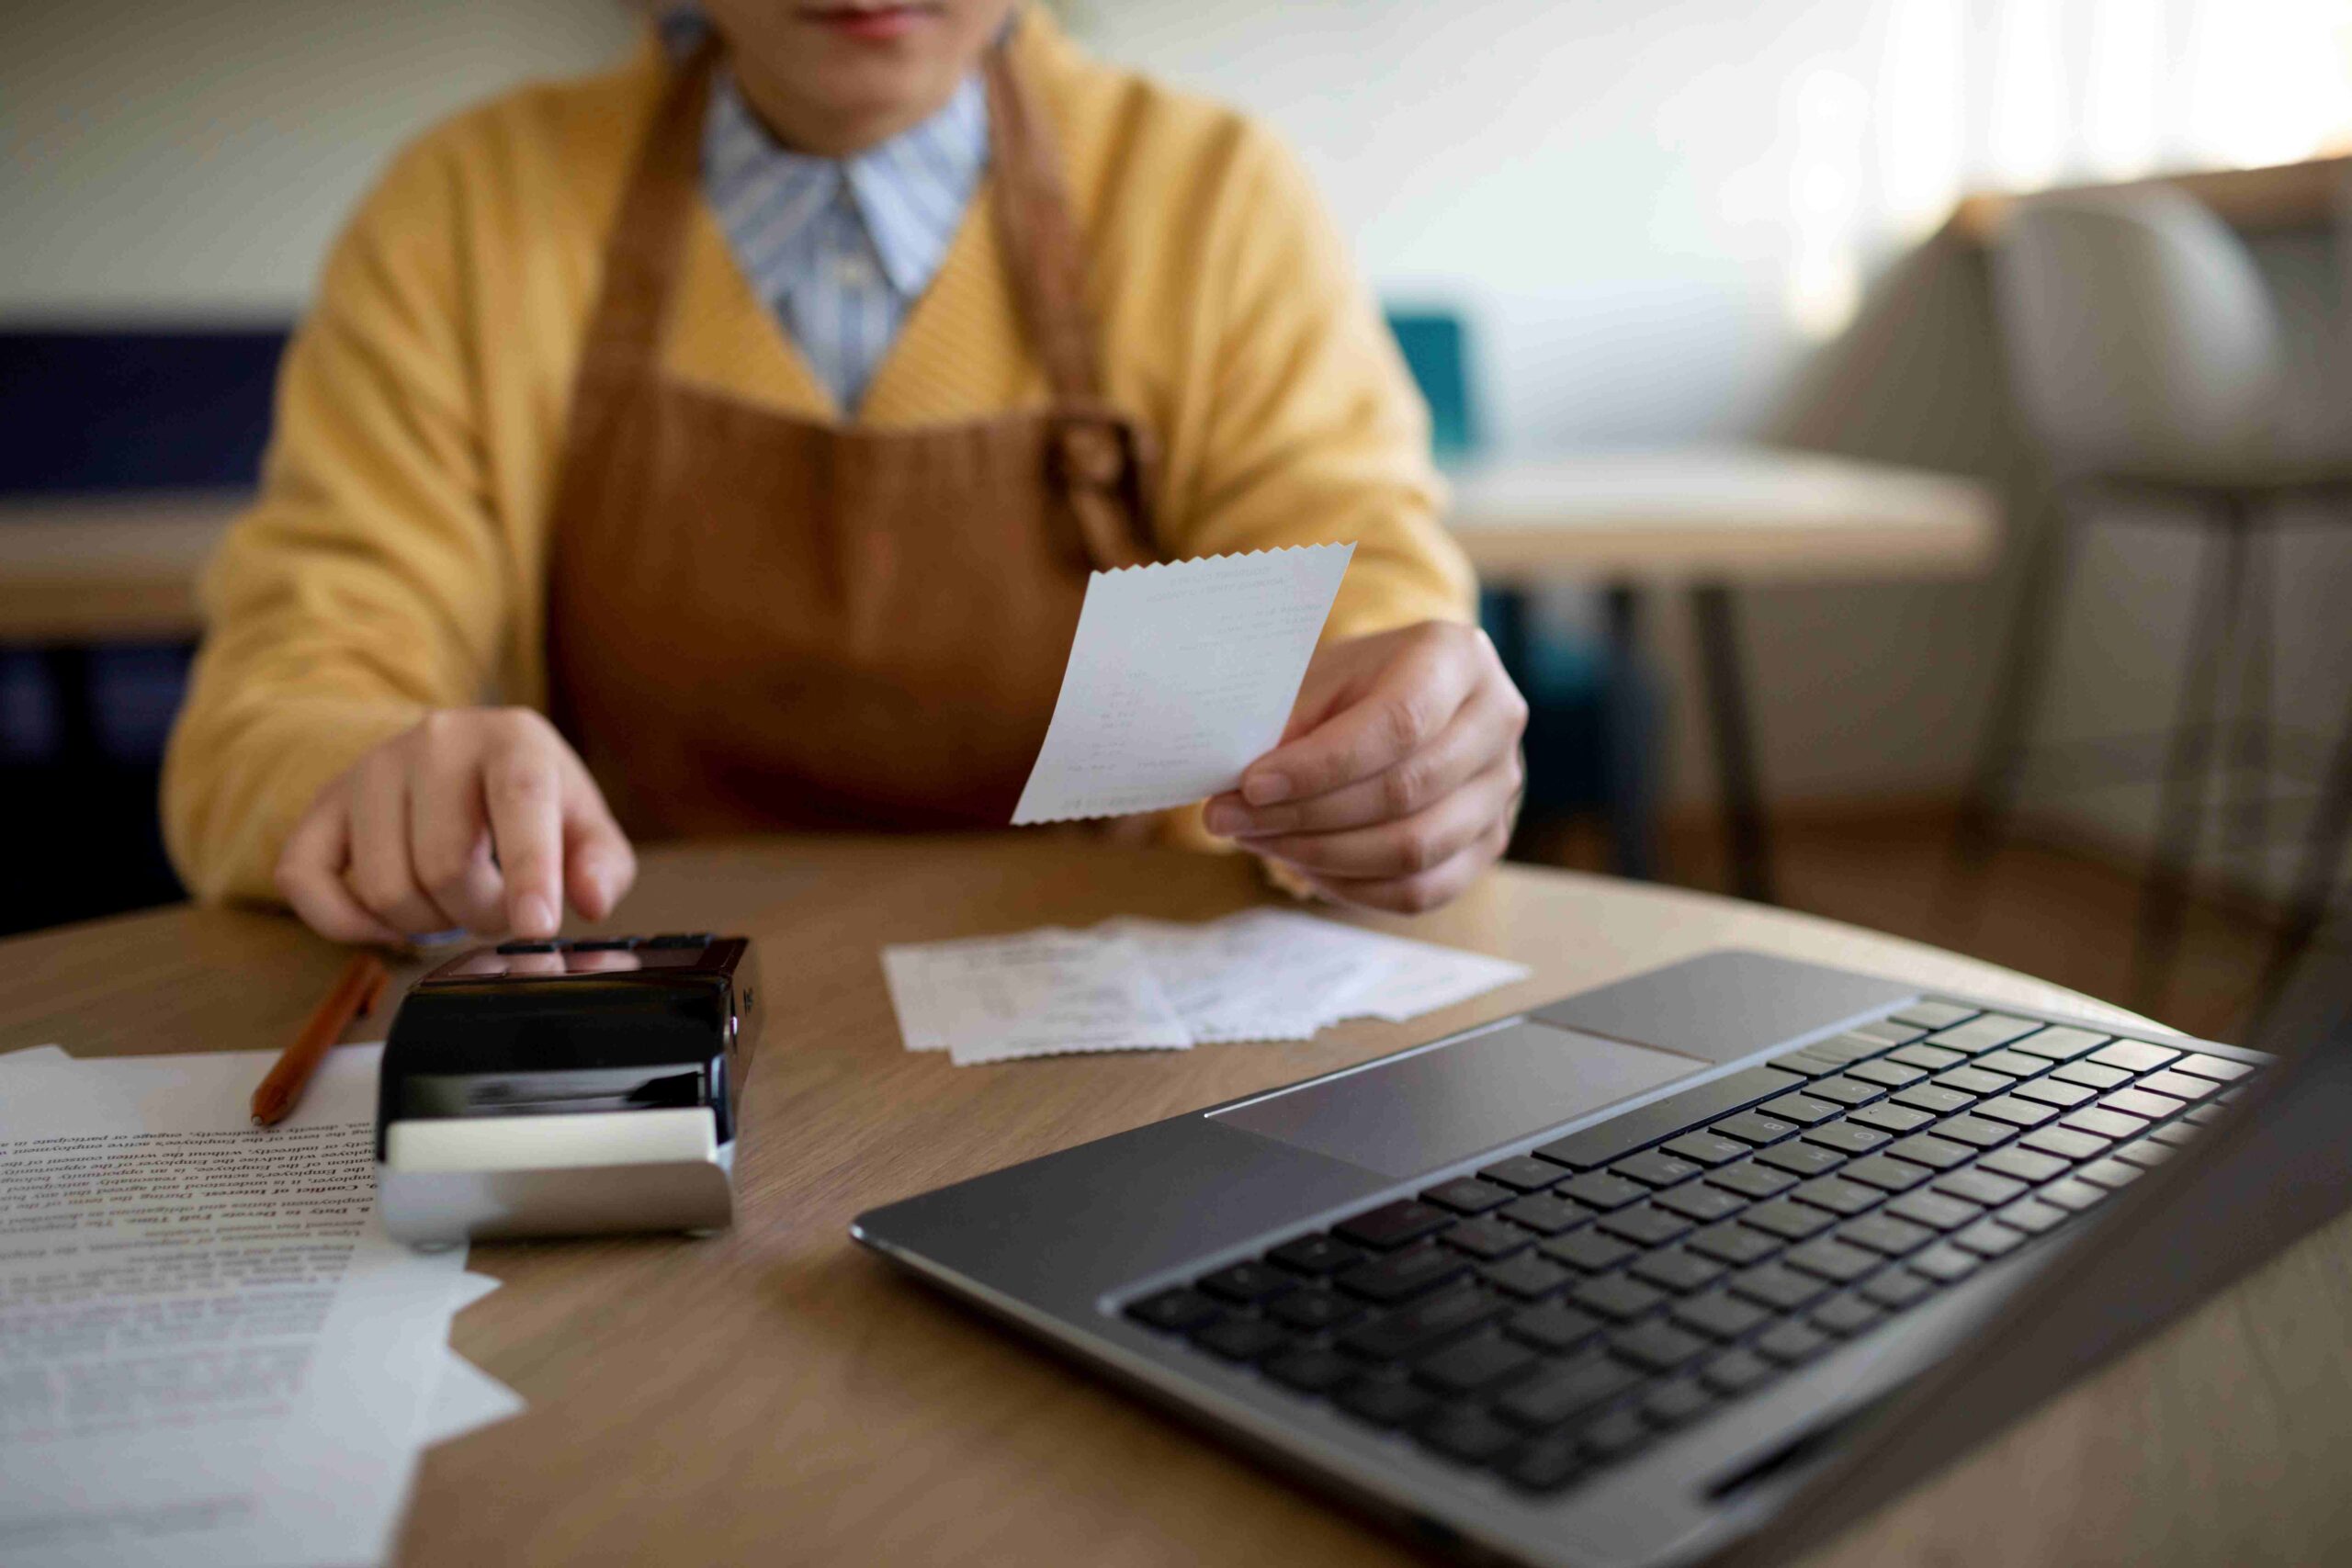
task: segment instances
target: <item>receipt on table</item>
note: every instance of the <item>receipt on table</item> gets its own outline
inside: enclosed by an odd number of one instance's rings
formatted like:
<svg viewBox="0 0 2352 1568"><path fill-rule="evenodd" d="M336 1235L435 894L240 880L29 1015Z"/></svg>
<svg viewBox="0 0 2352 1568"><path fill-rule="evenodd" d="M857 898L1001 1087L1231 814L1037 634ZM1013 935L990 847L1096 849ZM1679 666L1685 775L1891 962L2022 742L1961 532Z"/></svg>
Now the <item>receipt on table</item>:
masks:
<svg viewBox="0 0 2352 1568"><path fill-rule="evenodd" d="M1051 929L1017 935L886 948L883 956L885 976L910 1049L946 1050L956 1066L1061 1053L1189 1048L1192 1037L1133 943L1122 937Z"/></svg>
<svg viewBox="0 0 2352 1568"><path fill-rule="evenodd" d="M1148 812L1189 804L1235 787L1243 768L1279 740L1354 546L1319 545L1092 573L1050 727L1012 820L1023 824Z"/></svg>

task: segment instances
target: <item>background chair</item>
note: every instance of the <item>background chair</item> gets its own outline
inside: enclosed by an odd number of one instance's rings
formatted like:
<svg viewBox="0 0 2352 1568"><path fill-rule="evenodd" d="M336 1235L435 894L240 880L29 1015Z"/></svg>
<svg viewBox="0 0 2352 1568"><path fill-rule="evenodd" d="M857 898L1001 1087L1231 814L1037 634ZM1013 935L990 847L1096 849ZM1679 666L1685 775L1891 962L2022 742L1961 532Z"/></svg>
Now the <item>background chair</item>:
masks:
<svg viewBox="0 0 2352 1568"><path fill-rule="evenodd" d="M2015 394L2052 473L2056 507L2037 539L1981 764L1961 827L1962 853L1981 861L2002 829L2018 786L2076 530L2116 501L2157 503L2138 515L2157 525L2188 525L2199 534L2199 561L2175 716L2165 742L2156 835L2146 877L2134 956L2133 999L2144 1009L2159 999L2173 960L2206 822L2210 782L2226 739L2224 858L2267 844L2278 768L2268 694L2273 645L2272 533L2304 518L2283 502L2352 495L2352 470L2297 456L2279 437L2284 365L2277 311L2248 249L2221 220L2176 189L2153 186L2024 202L2011 217L1993 257L1996 297ZM2321 922L2352 811L2352 730L2308 827L2303 894L2281 933L2271 973L2281 976ZM2224 667L2235 665L2235 691L2222 692Z"/></svg>

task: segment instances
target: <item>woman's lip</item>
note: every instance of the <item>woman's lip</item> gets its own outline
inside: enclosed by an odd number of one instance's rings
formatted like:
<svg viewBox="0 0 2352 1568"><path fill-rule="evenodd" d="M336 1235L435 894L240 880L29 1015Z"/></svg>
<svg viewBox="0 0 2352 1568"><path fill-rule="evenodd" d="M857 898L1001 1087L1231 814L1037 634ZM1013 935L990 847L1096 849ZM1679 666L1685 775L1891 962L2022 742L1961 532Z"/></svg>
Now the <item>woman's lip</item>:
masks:
<svg viewBox="0 0 2352 1568"><path fill-rule="evenodd" d="M850 37L868 40L886 40L900 37L935 16L935 7L923 5L888 5L881 6L839 6L804 9L800 14L803 18Z"/></svg>

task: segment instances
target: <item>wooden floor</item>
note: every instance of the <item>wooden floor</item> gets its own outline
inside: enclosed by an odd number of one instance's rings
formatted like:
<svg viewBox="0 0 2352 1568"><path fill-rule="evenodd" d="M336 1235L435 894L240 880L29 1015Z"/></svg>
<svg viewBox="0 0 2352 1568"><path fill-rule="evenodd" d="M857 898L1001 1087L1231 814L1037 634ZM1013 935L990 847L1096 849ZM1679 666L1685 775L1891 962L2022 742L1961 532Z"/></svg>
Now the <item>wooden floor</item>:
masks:
<svg viewBox="0 0 2352 1568"><path fill-rule="evenodd" d="M1952 814L1930 806L1816 813L1775 823L1775 867L1781 901L1788 907L1945 947L2129 1006L2199 1037L2242 1040L2269 949L2271 927L2262 912L2202 899L2189 912L2177 961L2162 998L2150 1003L2131 995L2132 946L2142 879L2111 861L2030 841L2013 842L1993 858L1973 887L1951 859ZM1696 819L1666 829L1661 845L1668 881L1721 891L1727 886L1721 840L1710 826ZM1528 859L1587 869L1606 869L1607 858L1599 831L1579 824L1540 835Z"/></svg>

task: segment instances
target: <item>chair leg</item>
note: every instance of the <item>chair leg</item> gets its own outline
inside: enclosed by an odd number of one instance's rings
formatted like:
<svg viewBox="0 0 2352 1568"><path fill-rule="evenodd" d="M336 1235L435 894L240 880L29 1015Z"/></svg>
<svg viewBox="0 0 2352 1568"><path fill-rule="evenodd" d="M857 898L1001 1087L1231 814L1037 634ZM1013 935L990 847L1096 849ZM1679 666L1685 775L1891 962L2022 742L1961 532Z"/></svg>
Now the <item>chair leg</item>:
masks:
<svg viewBox="0 0 2352 1568"><path fill-rule="evenodd" d="M1699 640L1716 753L1723 808L1731 860L1731 887L1737 897L1758 903L1775 903L1770 837L1758 771L1754 735L1730 590L1720 584L1702 584L1691 590L1691 607Z"/></svg>
<svg viewBox="0 0 2352 1568"><path fill-rule="evenodd" d="M2329 911L2347 846L2352 846L2352 705L2348 705L2345 723L2324 779L2306 840L2304 857L2287 918L2278 933L2259 987L2252 1024L2257 1032L2280 995L2298 960L2318 935Z"/></svg>
<svg viewBox="0 0 2352 1568"><path fill-rule="evenodd" d="M2061 601L2071 558L2073 521L2064 502L2054 502L2025 564L2004 664L1996 690L1974 776L1962 801L1953 844L1955 857L1964 865L1980 868L1990 856L2006 829L2031 726L2046 678L2054 613Z"/></svg>
<svg viewBox="0 0 2352 1568"><path fill-rule="evenodd" d="M2205 814L2221 662L2232 640L2243 592L2248 541L2247 517L2242 502L2224 502L2217 543L2222 550L2222 572L2200 571L2158 817L2157 831L2142 899L2132 987L2132 1006L2146 1013L2158 1005L2177 952L2188 894L2189 879Z"/></svg>
<svg viewBox="0 0 2352 1568"><path fill-rule="evenodd" d="M2233 856L2249 850L2258 856L2267 855L2270 829L2272 704L2272 671L2275 645L2277 535L2248 529L2243 608L2242 660L2233 716L2231 779L2227 795L2229 832L2222 848Z"/></svg>
<svg viewBox="0 0 2352 1568"><path fill-rule="evenodd" d="M1640 631L1639 589L1621 582L1604 592L1611 665L1605 696L1606 777L1604 783L1615 873L1629 878L1652 881L1657 875L1656 826L1653 815L1655 795L1649 774L1649 727L1644 722L1643 695L1638 671Z"/></svg>

